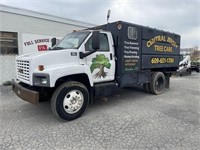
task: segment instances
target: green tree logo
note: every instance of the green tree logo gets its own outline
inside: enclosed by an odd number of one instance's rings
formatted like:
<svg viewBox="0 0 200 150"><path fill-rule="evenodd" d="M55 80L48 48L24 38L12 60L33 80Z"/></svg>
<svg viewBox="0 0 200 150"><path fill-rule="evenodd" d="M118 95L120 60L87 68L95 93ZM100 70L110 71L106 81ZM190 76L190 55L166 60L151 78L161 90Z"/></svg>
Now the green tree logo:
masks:
<svg viewBox="0 0 200 150"><path fill-rule="evenodd" d="M99 73L98 71L94 76L94 78L98 79L102 77L103 78L105 78L107 76L107 72L104 72L104 67L108 68L109 70L111 66L111 63L110 65L109 60L107 56L106 58L104 54L97 54L95 58L92 59L92 65L90 67L91 72L92 72L97 68L99 69Z"/></svg>

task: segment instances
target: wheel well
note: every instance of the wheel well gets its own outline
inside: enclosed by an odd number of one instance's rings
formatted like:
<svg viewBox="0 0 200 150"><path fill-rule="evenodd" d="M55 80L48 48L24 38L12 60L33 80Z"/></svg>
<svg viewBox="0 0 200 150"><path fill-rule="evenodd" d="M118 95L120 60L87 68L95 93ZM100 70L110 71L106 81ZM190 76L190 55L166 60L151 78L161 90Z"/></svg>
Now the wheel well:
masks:
<svg viewBox="0 0 200 150"><path fill-rule="evenodd" d="M59 78L56 82L55 87L57 87L61 85L63 83L69 81L76 81L81 83L85 85L88 89L89 91L90 86L91 88L88 76L85 74L76 74L74 75L66 76Z"/></svg>

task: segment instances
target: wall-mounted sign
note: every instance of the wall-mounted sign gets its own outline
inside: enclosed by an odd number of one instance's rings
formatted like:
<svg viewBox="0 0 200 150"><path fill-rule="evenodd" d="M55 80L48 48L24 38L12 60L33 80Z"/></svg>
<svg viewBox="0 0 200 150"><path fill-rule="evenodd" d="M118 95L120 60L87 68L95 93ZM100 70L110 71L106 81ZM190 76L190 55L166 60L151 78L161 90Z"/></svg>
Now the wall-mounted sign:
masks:
<svg viewBox="0 0 200 150"><path fill-rule="evenodd" d="M55 38L58 40L55 42L59 42L62 38L63 37L51 36L40 35L30 34L24 34L26 33L22 34L23 50L23 54L29 53L32 52L36 52L48 50L51 46L52 48L52 39Z"/></svg>

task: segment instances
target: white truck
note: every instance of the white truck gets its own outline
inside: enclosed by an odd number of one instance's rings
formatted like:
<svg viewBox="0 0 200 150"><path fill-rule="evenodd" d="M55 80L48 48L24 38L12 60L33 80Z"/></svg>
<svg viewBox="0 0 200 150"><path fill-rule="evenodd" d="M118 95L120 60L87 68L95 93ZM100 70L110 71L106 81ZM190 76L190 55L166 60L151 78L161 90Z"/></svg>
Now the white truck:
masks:
<svg viewBox="0 0 200 150"><path fill-rule="evenodd" d="M179 64L179 70L178 68L177 72L180 76L188 74L191 74L192 69L191 68L191 62L190 55L181 55L181 60Z"/></svg>
<svg viewBox="0 0 200 150"><path fill-rule="evenodd" d="M16 80L13 80L13 91L22 99L32 103L36 104L45 99L51 99L51 106L53 114L58 118L64 120L72 120L81 116L86 109L89 103L92 103L94 97L98 97L111 95L119 88L128 87L134 85L143 85L145 90L153 94L161 94L165 89L169 87L170 78L171 74L177 70L179 66L180 50L180 36L176 34L134 24L121 21L111 23L89 29L75 32L69 34L64 38L50 50L38 53L27 54L16 57Z"/></svg>

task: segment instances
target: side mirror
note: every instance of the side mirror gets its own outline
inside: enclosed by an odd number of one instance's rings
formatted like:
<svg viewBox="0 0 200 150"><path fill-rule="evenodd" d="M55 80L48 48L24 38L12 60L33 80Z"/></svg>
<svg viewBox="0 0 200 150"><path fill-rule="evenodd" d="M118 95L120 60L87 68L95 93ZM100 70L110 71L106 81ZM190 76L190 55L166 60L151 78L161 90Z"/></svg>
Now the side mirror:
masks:
<svg viewBox="0 0 200 150"><path fill-rule="evenodd" d="M51 39L52 47L55 45L56 45L56 38L53 38Z"/></svg>
<svg viewBox="0 0 200 150"><path fill-rule="evenodd" d="M93 31L92 40L92 49L95 50L101 49L100 48L100 31Z"/></svg>

